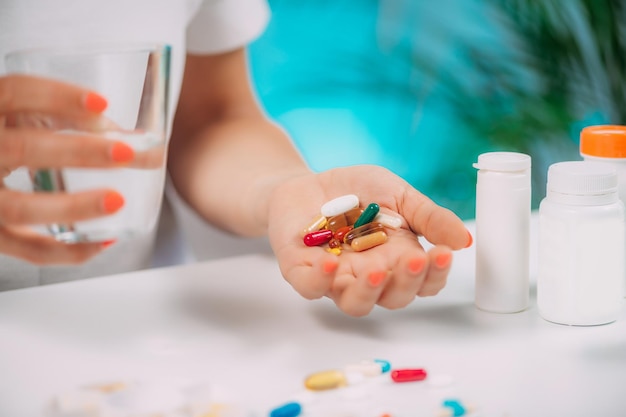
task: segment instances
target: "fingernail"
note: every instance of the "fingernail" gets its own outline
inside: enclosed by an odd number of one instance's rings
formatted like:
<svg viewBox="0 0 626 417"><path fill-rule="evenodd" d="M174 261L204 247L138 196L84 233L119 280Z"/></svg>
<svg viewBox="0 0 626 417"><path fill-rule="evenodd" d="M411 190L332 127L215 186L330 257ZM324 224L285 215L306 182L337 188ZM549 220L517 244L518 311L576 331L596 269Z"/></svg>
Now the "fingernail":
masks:
<svg viewBox="0 0 626 417"><path fill-rule="evenodd" d="M84 104L86 109L93 112L97 113L101 113L107 108L108 104L106 99L98 94L93 92L88 92L85 98Z"/></svg>
<svg viewBox="0 0 626 417"><path fill-rule="evenodd" d="M467 231L468 237L468 242L465 248L469 248L473 243L473 237L469 230Z"/></svg>
<svg viewBox="0 0 626 417"><path fill-rule="evenodd" d="M113 161L121 163L124 163L132 161L134 157L134 150L129 146L122 142L115 142L111 149L111 156Z"/></svg>
<svg viewBox="0 0 626 417"><path fill-rule="evenodd" d="M416 274L420 273L423 269L425 264L425 259L421 258L414 258L410 260L408 264L408 268L411 273Z"/></svg>
<svg viewBox="0 0 626 417"><path fill-rule="evenodd" d="M436 256L435 261L436 266L443 269L447 267L450 263L452 257L452 253L443 253Z"/></svg>
<svg viewBox="0 0 626 417"><path fill-rule="evenodd" d="M119 210L124 204L124 199L122 195L113 191L109 191L104 197L103 205L105 212L110 214L115 212Z"/></svg>
<svg viewBox="0 0 626 417"><path fill-rule="evenodd" d="M323 271L328 274L332 273L333 272L337 269L338 265L338 263L336 262L328 261L324 263L323 267Z"/></svg>
<svg viewBox="0 0 626 417"><path fill-rule="evenodd" d="M109 240L101 242L101 246L104 248L107 248L117 242L117 240L113 239L111 240Z"/></svg>
<svg viewBox="0 0 626 417"><path fill-rule="evenodd" d="M379 286L382 283L386 276L386 273L382 271L377 271L379 272L373 272L369 275L368 280L371 285L375 287Z"/></svg>

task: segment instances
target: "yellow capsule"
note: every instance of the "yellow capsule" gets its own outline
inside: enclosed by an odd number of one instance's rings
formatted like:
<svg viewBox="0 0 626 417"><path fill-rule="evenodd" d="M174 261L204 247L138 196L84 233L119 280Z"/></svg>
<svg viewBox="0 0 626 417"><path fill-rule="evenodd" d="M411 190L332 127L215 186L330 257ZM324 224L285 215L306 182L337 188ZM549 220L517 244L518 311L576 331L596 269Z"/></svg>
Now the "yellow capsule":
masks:
<svg viewBox="0 0 626 417"><path fill-rule="evenodd" d="M335 255L340 255L342 251L341 247L336 247L334 248L326 248L326 251Z"/></svg>
<svg viewBox="0 0 626 417"><path fill-rule="evenodd" d="M98 391L102 393L108 394L124 390L128 388L127 384L123 382L112 382L110 383L105 383L93 385L88 386L87 388L92 389Z"/></svg>
<svg viewBox="0 0 626 417"><path fill-rule="evenodd" d="M312 219L308 226L304 228L301 232L302 237L310 233L320 230L326 226L327 222L328 221L326 217L320 214L319 215Z"/></svg>
<svg viewBox="0 0 626 417"><path fill-rule="evenodd" d="M352 240L351 245L352 249L358 252L366 250L374 247L384 243L387 241L387 234L383 231L377 231L377 232L358 237Z"/></svg>
<svg viewBox="0 0 626 417"><path fill-rule="evenodd" d="M310 390L318 391L334 389L346 386L347 382L346 376L342 372L335 370L329 370L316 373L309 375L305 380L305 387Z"/></svg>

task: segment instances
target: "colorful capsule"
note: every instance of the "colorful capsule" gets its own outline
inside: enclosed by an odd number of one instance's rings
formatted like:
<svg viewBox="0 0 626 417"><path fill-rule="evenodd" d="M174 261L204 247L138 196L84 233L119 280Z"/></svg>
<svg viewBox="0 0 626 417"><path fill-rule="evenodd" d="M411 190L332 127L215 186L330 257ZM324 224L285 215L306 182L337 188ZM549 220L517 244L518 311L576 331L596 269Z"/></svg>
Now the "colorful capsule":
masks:
<svg viewBox="0 0 626 417"><path fill-rule="evenodd" d="M371 222L357 228L355 228L348 232L344 237L343 241L347 244L351 244L353 240L359 237L365 236L369 234L375 233L380 231L384 231L384 228L382 224L375 222Z"/></svg>
<svg viewBox="0 0 626 417"><path fill-rule="evenodd" d="M344 240L345 235L353 229L353 227L351 226L347 226L343 227L334 232L334 238L340 241L341 242L345 241Z"/></svg>
<svg viewBox="0 0 626 417"><path fill-rule="evenodd" d="M369 377L380 375L382 373L381 366L377 363L373 361L364 360L357 363L349 364L345 366L345 372L356 373L360 374L364 376Z"/></svg>
<svg viewBox="0 0 626 417"><path fill-rule="evenodd" d="M467 410L466 409L461 403L461 402L455 399L447 399L442 402L442 406L445 408L450 410L450 415L453 417L458 417L463 416L465 415Z"/></svg>
<svg viewBox="0 0 626 417"><path fill-rule="evenodd" d="M326 227L334 232L343 227L348 226L352 226L357 221L364 211L362 208L357 207L352 209L351 209L344 213L339 214L328 219Z"/></svg>
<svg viewBox="0 0 626 417"><path fill-rule="evenodd" d="M380 212L374 217L374 222L378 222L391 229L399 229L402 225L402 218L398 216L388 214Z"/></svg>
<svg viewBox="0 0 626 417"><path fill-rule="evenodd" d="M324 229L306 234L303 239L305 245L310 246L318 246L324 244L328 242L332 239L333 235L332 231Z"/></svg>
<svg viewBox="0 0 626 417"><path fill-rule="evenodd" d="M333 237L330 240L328 243L329 248L331 248L332 249L341 247L342 242Z"/></svg>
<svg viewBox="0 0 626 417"><path fill-rule="evenodd" d="M387 234L383 231L378 231L373 233L353 239L350 246L354 251L359 252L370 249L374 247L382 244L386 242L388 238Z"/></svg>
<svg viewBox="0 0 626 417"><path fill-rule="evenodd" d="M341 247L338 247L334 248L326 248L326 251L335 255L339 256L342 252L342 251Z"/></svg>
<svg viewBox="0 0 626 417"><path fill-rule="evenodd" d="M358 207L359 203L359 200L357 196L353 194L349 194L338 197L323 204L320 211L322 215L329 218L345 212L353 208Z"/></svg>
<svg viewBox="0 0 626 417"><path fill-rule="evenodd" d="M304 386L308 389L314 391L320 391L334 389L346 386L348 382L345 374L336 370L331 370L314 373L308 376L305 380Z"/></svg>
<svg viewBox="0 0 626 417"><path fill-rule="evenodd" d="M374 359L374 362L378 364L379 365L381 369L381 373L386 373L390 371L391 367L391 366L390 362L385 360L379 359Z"/></svg>
<svg viewBox="0 0 626 417"><path fill-rule="evenodd" d="M379 212L380 208L378 204L372 203L365 208L363 212L354 224L354 228L357 228L365 224L372 222L373 220Z"/></svg>
<svg viewBox="0 0 626 417"><path fill-rule="evenodd" d="M311 220L311 222L302 230L301 235L301 236L305 236L306 234L320 230L326 226L327 222L327 218L324 216L320 214Z"/></svg>
<svg viewBox="0 0 626 417"><path fill-rule="evenodd" d="M270 417L295 417L300 415L302 411L302 407L299 403L295 402L290 402L278 407L274 409L270 412Z"/></svg>
<svg viewBox="0 0 626 417"><path fill-rule="evenodd" d="M421 381L425 379L427 375L426 371L423 369L417 368L419 369L398 369L391 371L391 379L395 382L404 382Z"/></svg>

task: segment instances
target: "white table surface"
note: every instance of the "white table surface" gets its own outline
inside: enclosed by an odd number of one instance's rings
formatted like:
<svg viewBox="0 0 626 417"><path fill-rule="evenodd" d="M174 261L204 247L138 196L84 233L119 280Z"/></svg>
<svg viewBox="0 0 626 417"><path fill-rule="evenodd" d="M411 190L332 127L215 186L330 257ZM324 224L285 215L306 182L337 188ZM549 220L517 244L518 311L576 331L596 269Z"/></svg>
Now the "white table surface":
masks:
<svg viewBox="0 0 626 417"><path fill-rule="evenodd" d="M346 317L328 300L307 301L301 298L283 279L272 256L250 255L48 286L0 293L0 417L39 417L46 402L54 395L82 385L99 382L177 378L205 379L258 416L266 416L271 408L302 396L304 377L313 372L336 368L368 358L388 359L394 368L422 367L431 375L450 375L455 383L445 388L434 388L423 382L393 384L387 381L358 388L370 390L366 396L338 394L339 390L315 400L335 404L337 410L361 410L346 415L379 417L384 410L395 416L433 416L442 398L456 396L479 406L480 415L501 417L608 416L626 415L626 313L616 323L594 327L567 327L546 322L538 316L534 294L528 311L515 314L494 314L478 311L473 304L474 252L471 248L456 253L448 285L437 297L417 299L406 309L391 311L377 308L365 318Z"/></svg>

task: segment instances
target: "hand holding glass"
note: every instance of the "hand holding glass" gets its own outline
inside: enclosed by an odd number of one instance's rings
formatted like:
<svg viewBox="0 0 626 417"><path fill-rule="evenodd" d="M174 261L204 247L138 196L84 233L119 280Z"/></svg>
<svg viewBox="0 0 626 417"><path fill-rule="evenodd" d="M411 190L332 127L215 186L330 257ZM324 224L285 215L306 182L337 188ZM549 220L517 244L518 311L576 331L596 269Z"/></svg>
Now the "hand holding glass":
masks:
<svg viewBox="0 0 626 417"><path fill-rule="evenodd" d="M170 48L162 45L117 45L111 46L35 49L12 52L6 58L8 72L34 75L71 83L93 90L107 99L108 105L98 123L72 122L41 114L21 114L16 117L17 125L46 129L55 132L97 135L116 141L122 141L134 150L135 156L132 165L111 169L80 168L70 167L59 169L39 169L30 171L34 190L38 192L70 193L93 189L108 188L118 191L125 199L124 207L114 214L101 218L67 224L51 224L47 227L56 239L67 243L109 240L149 232L156 223L160 207L165 171Z"/></svg>

